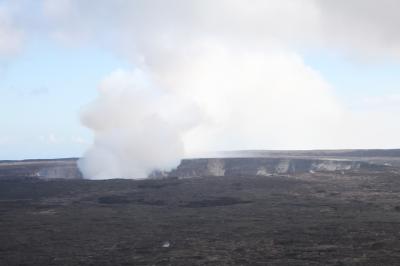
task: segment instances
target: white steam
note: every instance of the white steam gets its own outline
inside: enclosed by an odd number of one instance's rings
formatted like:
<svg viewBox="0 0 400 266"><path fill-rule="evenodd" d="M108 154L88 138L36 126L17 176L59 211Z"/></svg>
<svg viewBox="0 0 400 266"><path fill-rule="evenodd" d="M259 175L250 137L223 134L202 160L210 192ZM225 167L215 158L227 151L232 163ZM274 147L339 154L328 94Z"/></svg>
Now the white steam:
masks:
<svg viewBox="0 0 400 266"><path fill-rule="evenodd" d="M300 57L295 54L283 50L257 49L250 51L240 48L231 48L220 42L216 42L201 49L190 57L189 63L178 52L168 68L164 68L130 72L118 71L112 74L100 86L99 97L84 114L83 123L95 132L95 143L86 154L80 164L86 176L93 178L128 177L143 178L156 169L168 169L177 165L182 157L208 151L235 149L256 149L261 147L276 148L301 148L312 143L316 147L323 145L334 145L334 132L340 121L343 111L336 101L328 84L314 71L305 66ZM177 107L182 105L178 99L186 103L190 103L196 111ZM154 73L153 78L149 81L149 73Z"/></svg>
<svg viewBox="0 0 400 266"><path fill-rule="evenodd" d="M382 8L375 9L371 1L353 1L354 11L348 1L280 0L169 0L95 1L63 0L63 8L48 0L44 4L46 15L54 29L53 34L59 39L78 42L95 40L103 46L113 48L135 65L134 70L117 70L100 84L99 96L83 114L82 122L94 132L94 142L79 165L87 178L143 178L155 169L168 169L177 165L182 157L206 151L241 149L283 149L384 147L393 143L400 131L399 127L393 128L391 121L381 119L385 114L355 114L348 110L336 99L333 89L317 72L306 65L297 51L305 47L315 48L336 47L363 55L374 53L399 57L400 42L396 35L397 27L385 27L400 22L397 15L383 16ZM372 27L366 17L371 13L376 15ZM390 128L391 138L382 138L375 134L385 134ZM390 39L390 49L381 48ZM400 5L393 1L382 1L389 5ZM380 130L371 121L367 118L373 118Z"/></svg>
<svg viewBox="0 0 400 266"><path fill-rule="evenodd" d="M121 70L117 70L104 80L100 86L98 98L83 113L82 120L84 124L95 132L95 138L93 144L79 164L85 175L95 179L101 179L117 177L122 178L144 178L154 170L159 169L169 169L177 165L184 154L184 144L182 140L182 135L197 119L195 109L183 106L176 97L171 98L167 93L158 89L148 74L139 70L128 72Z"/></svg>

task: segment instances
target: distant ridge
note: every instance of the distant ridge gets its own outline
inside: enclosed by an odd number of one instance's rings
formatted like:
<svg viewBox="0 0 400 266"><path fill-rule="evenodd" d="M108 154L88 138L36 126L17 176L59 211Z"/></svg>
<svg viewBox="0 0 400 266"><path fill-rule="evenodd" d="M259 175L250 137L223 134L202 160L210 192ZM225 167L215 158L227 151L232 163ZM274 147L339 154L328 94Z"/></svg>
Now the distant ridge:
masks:
<svg viewBox="0 0 400 266"><path fill-rule="evenodd" d="M261 157L281 156L286 157L327 157L393 157L400 157L400 149L337 149L333 150L248 150L226 151L204 154L207 157Z"/></svg>
<svg viewBox="0 0 400 266"><path fill-rule="evenodd" d="M39 162L37 163L50 162L55 162L60 161L58 162L72 161L76 161L80 159L77 157L72 157L70 158L62 158L44 159L31 159L13 160L0 160L0 163L18 163L18 162L22 163L26 162L27 163L32 163Z"/></svg>
<svg viewBox="0 0 400 266"><path fill-rule="evenodd" d="M196 154L195 156L189 156L189 158L201 158L224 157L224 156L231 157L257 157L286 156L290 157L294 156L319 157L400 157L400 149L325 149L317 149L313 150L243 150L221 151ZM78 161L80 157L70 157L66 158L38 159L7 160L0 160L0 163L16 163L20 162L33 163L37 162L42 163L47 161L52 162Z"/></svg>

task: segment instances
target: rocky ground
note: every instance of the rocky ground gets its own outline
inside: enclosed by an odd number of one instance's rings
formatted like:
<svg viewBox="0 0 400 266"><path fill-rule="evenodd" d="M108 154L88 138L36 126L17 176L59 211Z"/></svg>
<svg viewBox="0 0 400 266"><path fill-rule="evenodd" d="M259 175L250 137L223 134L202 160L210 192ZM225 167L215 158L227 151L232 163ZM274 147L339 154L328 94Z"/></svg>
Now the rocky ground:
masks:
<svg viewBox="0 0 400 266"><path fill-rule="evenodd" d="M109 180L103 181L73 180L0 180L0 265L233 265L400 265L400 175L393 171L360 171L313 173L279 176L238 176L208 177L184 179L172 178L157 180Z"/></svg>

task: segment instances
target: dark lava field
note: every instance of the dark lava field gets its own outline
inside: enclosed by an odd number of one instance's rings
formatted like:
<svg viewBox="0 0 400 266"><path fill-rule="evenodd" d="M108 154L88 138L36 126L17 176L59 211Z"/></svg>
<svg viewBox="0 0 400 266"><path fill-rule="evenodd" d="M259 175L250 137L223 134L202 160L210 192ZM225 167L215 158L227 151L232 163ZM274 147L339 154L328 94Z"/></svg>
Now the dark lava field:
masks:
<svg viewBox="0 0 400 266"><path fill-rule="evenodd" d="M400 265L400 176L394 171L372 171L339 172L278 176L234 176L191 178L184 179L172 178L148 180L126 180L118 179L101 181L75 180L4 180L0 182L0 265L216 265Z"/></svg>

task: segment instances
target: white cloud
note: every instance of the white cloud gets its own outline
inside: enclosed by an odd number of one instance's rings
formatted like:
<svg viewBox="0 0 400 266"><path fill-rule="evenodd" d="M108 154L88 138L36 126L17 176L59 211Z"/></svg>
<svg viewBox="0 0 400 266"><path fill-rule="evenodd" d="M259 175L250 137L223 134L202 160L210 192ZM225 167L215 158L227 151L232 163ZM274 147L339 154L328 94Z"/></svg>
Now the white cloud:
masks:
<svg viewBox="0 0 400 266"><path fill-rule="evenodd" d="M394 57L398 60L400 59L400 17L397 12L400 8L400 2L396 0L383 0L379 1L371 0L353 0L349 1L343 0L320 0L316 2L321 13L321 27L320 37L328 47L338 48L361 57L373 58Z"/></svg>
<svg viewBox="0 0 400 266"><path fill-rule="evenodd" d="M253 45L257 43L261 46L275 42L295 48L302 47L314 48L319 46L342 50L346 50L350 53L366 57L394 56L398 59L400 55L400 39L399 34L400 18L397 13L400 8L400 2L396 0L383 0L378 2L374 0L255 0L250 2L246 0L171 0L167 1L157 0L118 0L114 1L100 0L96 1L64 0L56 1L44 0L44 13L50 20L54 34L70 41L86 40L92 38L116 45L132 55L138 53L149 57L148 50L159 50L157 57L177 45L185 46L198 40L200 36L224 38L236 45Z"/></svg>
<svg viewBox="0 0 400 266"><path fill-rule="evenodd" d="M0 56L7 56L12 55L18 52L22 46L23 38L23 31L17 27L14 20L12 15L12 11L5 5L0 3Z"/></svg>

